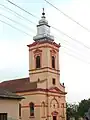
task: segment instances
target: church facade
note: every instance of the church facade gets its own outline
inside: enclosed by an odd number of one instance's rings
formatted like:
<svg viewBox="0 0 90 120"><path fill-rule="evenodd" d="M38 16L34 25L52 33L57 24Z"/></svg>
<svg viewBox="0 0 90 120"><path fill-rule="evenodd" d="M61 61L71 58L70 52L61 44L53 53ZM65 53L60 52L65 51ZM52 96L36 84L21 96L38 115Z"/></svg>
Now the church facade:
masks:
<svg viewBox="0 0 90 120"><path fill-rule="evenodd" d="M59 52L60 44L55 43L54 41L54 37L51 35L50 34L50 25L49 27L48 22L46 19L44 11L43 11L41 19L39 22L39 24L37 26L37 35L33 37L34 42L33 43L28 45L29 51L29 77L25 78L18 79L14 80L5 81L1 83L0 82L0 87L4 87L9 90L15 93L24 97L25 99L22 100L20 104L21 109L20 116L19 116L21 120L66 120L66 105L65 94L66 96L65 88L64 84L61 84L60 81L60 77L59 58Z"/></svg>

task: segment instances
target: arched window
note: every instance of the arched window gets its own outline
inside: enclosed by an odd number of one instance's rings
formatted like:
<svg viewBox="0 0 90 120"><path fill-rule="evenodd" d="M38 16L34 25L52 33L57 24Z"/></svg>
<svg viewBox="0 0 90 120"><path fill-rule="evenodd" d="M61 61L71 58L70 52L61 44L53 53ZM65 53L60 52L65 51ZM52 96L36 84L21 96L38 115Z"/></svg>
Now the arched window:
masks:
<svg viewBox="0 0 90 120"><path fill-rule="evenodd" d="M42 117L45 117L45 102L42 102Z"/></svg>
<svg viewBox="0 0 90 120"><path fill-rule="evenodd" d="M55 68L55 58L56 57L52 56L52 68Z"/></svg>
<svg viewBox="0 0 90 120"><path fill-rule="evenodd" d="M36 56L36 68L40 68L40 56Z"/></svg>
<svg viewBox="0 0 90 120"><path fill-rule="evenodd" d="M21 104L19 102L19 116L21 119Z"/></svg>
<svg viewBox="0 0 90 120"><path fill-rule="evenodd" d="M30 116L34 116L34 103L30 103L29 106L30 104Z"/></svg>

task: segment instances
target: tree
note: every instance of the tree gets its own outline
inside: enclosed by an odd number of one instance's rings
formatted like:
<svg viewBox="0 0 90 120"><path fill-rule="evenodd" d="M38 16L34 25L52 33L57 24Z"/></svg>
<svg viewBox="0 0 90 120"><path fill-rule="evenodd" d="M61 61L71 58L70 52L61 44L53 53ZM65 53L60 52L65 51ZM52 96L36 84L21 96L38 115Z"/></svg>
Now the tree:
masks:
<svg viewBox="0 0 90 120"><path fill-rule="evenodd" d="M69 119L73 117L77 120L78 119L78 115L77 108L78 110L78 105L74 104L68 104L67 102L66 107L67 119L67 120L71 120Z"/></svg>
<svg viewBox="0 0 90 120"><path fill-rule="evenodd" d="M78 111L78 115L82 117L84 117L85 113L89 111L88 110L90 107L90 99L86 100L85 99L83 100L79 103Z"/></svg>
<svg viewBox="0 0 90 120"><path fill-rule="evenodd" d="M76 104L69 104L67 103L67 105L66 105L67 107L66 107L66 112L67 112L67 120L70 120L71 117L74 117L75 118L75 120L78 120L79 117L82 117L82 118L85 117L86 114L88 113L90 115L90 111L87 111L90 110L90 99L87 99L87 100L85 99L84 100L81 100L81 102L77 106ZM87 117L87 116L86 116ZM90 116L89 117L90 117Z"/></svg>

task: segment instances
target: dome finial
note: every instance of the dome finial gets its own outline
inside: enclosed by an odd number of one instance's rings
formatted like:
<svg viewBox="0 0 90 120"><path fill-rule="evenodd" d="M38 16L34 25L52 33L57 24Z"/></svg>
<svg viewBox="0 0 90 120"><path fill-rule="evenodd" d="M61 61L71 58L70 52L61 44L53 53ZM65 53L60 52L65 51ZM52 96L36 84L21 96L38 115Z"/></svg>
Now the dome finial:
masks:
<svg viewBox="0 0 90 120"><path fill-rule="evenodd" d="M42 18L45 18L45 14L44 9L43 7Z"/></svg>

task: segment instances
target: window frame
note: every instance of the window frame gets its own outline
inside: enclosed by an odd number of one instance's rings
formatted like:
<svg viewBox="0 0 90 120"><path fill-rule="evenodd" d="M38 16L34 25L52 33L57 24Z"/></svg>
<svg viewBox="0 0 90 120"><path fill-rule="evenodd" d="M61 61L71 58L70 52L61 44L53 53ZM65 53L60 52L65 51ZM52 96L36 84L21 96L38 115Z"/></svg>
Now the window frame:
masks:
<svg viewBox="0 0 90 120"><path fill-rule="evenodd" d="M30 117L34 117L35 113L34 112L34 103L32 102L30 103L29 103L30 115ZM32 106L30 105L33 105L33 111L32 113L31 108Z"/></svg>
<svg viewBox="0 0 90 120"><path fill-rule="evenodd" d="M6 113L0 113L0 119L1 120L7 120L8 114ZM2 115L4 117L1 118ZM5 119L5 117L6 117L6 118Z"/></svg>
<svg viewBox="0 0 90 120"><path fill-rule="evenodd" d="M21 118L21 104L19 102L19 118Z"/></svg>
<svg viewBox="0 0 90 120"><path fill-rule="evenodd" d="M52 58L52 68L55 69L55 56L53 54L51 60ZM54 59L53 60L53 58L54 58Z"/></svg>
<svg viewBox="0 0 90 120"><path fill-rule="evenodd" d="M56 85L56 79L54 78L52 78L52 84L55 85Z"/></svg>
<svg viewBox="0 0 90 120"><path fill-rule="evenodd" d="M38 55L35 57L35 65L36 65L36 69L38 69L41 68L41 56L40 55ZM37 57L39 57L39 63L38 63L37 59L38 60ZM40 64L38 65L38 64ZM39 66L39 67L38 66Z"/></svg>
<svg viewBox="0 0 90 120"><path fill-rule="evenodd" d="M57 53L55 49L54 48L50 50L51 58L51 67L52 69L56 69L56 55ZM54 67L53 67L52 63L53 65L52 61L52 57L54 57Z"/></svg>
<svg viewBox="0 0 90 120"><path fill-rule="evenodd" d="M37 50L36 48L34 52L33 50L34 58L34 65L35 69L40 69L42 66L42 50L37 48ZM40 56L40 68L37 68L36 65L36 57L39 56Z"/></svg>

